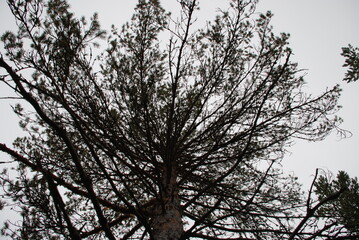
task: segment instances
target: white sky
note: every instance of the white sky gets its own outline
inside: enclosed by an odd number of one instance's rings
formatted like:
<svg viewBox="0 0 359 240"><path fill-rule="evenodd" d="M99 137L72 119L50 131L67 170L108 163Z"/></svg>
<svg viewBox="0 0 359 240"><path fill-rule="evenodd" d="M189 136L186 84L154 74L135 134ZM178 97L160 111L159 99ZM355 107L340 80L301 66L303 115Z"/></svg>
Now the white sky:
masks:
<svg viewBox="0 0 359 240"><path fill-rule="evenodd" d="M350 84L342 82L345 70L342 66L344 59L340 54L341 48L350 44L359 47L359 33L358 29L359 17L358 13L359 7L359 0L262 0L259 10L270 9L274 14L273 25L276 31L291 33L290 43L295 55L294 59L299 63L300 68L308 69L306 79L308 83L308 92L317 93L339 83L343 89L340 104L344 108L337 114L345 120L341 127L352 132L353 137L341 140L334 133L324 141L315 143L299 142L291 149L292 155L284 160L283 164L289 170L293 170L306 185L312 181L308 178L313 174L316 168L324 168L332 171L345 170L352 176L359 176L359 82Z"/></svg>
<svg viewBox="0 0 359 240"><path fill-rule="evenodd" d="M300 68L306 69L307 92L316 94L339 83L343 89L340 104L344 108L337 114L345 120L341 127L352 132L353 137L341 140L334 133L322 142L310 143L299 141L290 149L291 153L282 161L286 171L293 172L299 177L299 181L304 183L304 189L308 188L316 168L328 169L335 173L339 170L345 170L352 176L359 176L359 82L348 84L342 81L345 71L342 67L345 59L340 55L341 48L350 44L359 47L359 33L358 29L359 17L359 0L261 0L256 11L264 12L270 10L275 14L272 23L275 32L285 32L291 34L290 45L295 55L293 60L298 62ZM77 16L90 15L94 12L98 12L102 27L109 30L112 23L119 27L131 17L136 0L68 0ZM22 134L17 124L18 120L11 110L9 100L0 100L0 142L10 145L14 138ZM218 1L200 0L201 9L198 13L198 21L202 22L213 19L216 7L225 6L227 1ZM4 0L0 0L0 33L14 28L14 21L8 10ZM175 0L162 0L164 7L174 13L180 9ZM4 85L0 85L0 98L10 94Z"/></svg>

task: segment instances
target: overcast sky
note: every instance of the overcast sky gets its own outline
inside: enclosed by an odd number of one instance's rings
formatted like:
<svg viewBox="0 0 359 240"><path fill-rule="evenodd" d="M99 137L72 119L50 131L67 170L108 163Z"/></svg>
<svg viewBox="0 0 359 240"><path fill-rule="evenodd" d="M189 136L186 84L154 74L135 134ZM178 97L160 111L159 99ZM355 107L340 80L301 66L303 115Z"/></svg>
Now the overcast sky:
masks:
<svg viewBox="0 0 359 240"><path fill-rule="evenodd" d="M299 141L291 150L293 154L284 160L284 166L297 174L302 182L309 184L309 178L314 172L316 168L324 168L332 171L345 170L352 176L359 176L359 82L350 84L342 82L345 71L343 67L344 58L340 56L341 48L350 44L359 47L359 33L358 29L359 17L359 1L355 0L263 0L259 5L259 10L269 9L274 13L273 24L276 32L289 32L291 36L290 43L295 55L293 59L299 63L300 68L308 69L306 79L308 83L307 91L311 93L318 93L336 84L340 83L343 89L340 104L344 108L337 114L345 120L341 127L352 132L353 137L341 140L334 133L322 142L310 143Z"/></svg>
<svg viewBox="0 0 359 240"><path fill-rule="evenodd" d="M256 11L263 12L269 10L275 14L272 23L275 32L285 32L291 34L290 45L294 53L293 60L299 63L299 68L306 69L307 92L317 94L322 92L338 83L342 86L343 90L340 103L344 108L337 114L345 120L341 127L352 132L353 136L342 140L334 133L325 140L321 142L310 143L298 140L283 161L283 165L286 171L295 173L304 186L308 187L316 168L321 168L335 172L339 170L345 170L352 176L359 176L359 82L349 84L342 82L345 70L342 66L344 62L344 57L340 56L341 48L350 44L359 47L359 33L358 29L359 17L359 0L261 0ZM110 29L111 23L119 27L131 17L136 0L68 0L77 16L85 15L89 16L95 11L99 13L100 22L103 28ZM4 142L10 145L13 139L22 133L18 127L16 116L12 112L10 106L11 102L7 100L0 100L0 142ZM226 6L226 1L202 0L200 4L201 9L197 16L200 23L213 19L217 7ZM8 10L4 0L0 0L0 33L14 27L14 21ZM178 5L175 0L162 1L163 6L175 14L179 9ZM0 85L0 98L10 94L4 85Z"/></svg>

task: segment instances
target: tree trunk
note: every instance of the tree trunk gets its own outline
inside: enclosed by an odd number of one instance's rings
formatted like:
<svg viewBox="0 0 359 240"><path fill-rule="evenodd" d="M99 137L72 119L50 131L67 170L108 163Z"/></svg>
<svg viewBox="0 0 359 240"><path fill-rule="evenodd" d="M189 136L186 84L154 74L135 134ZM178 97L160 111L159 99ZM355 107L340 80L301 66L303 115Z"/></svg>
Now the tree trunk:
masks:
<svg viewBox="0 0 359 240"><path fill-rule="evenodd" d="M178 189L176 181L176 177L177 177L175 168L167 172L171 173L169 177L165 172L163 179L163 188L161 191L161 201L155 207L153 216L151 221L151 225L153 232L153 236L154 240L176 240L180 239L183 233L183 226L181 209L178 194Z"/></svg>

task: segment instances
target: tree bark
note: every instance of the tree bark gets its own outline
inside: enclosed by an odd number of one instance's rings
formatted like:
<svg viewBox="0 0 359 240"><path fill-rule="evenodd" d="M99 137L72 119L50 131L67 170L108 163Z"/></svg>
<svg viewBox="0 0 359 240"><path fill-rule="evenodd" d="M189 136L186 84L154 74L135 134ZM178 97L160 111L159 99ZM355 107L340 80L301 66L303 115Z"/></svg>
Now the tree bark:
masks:
<svg viewBox="0 0 359 240"><path fill-rule="evenodd" d="M183 234L183 225L181 208L178 193L178 189L176 181L177 176L176 169L172 169L165 172L163 176L163 187L161 191L161 201L155 205L151 222L151 227L153 231L153 236L154 240L179 240Z"/></svg>

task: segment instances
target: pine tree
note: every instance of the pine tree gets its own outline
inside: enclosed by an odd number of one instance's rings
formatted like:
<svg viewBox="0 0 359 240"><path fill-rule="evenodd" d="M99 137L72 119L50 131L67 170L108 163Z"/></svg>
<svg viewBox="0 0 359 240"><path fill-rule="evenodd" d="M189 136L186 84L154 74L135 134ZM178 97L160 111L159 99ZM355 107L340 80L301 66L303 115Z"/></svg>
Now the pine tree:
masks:
<svg viewBox="0 0 359 240"><path fill-rule="evenodd" d="M12 234L14 239L135 239L290 239L319 238L335 234L340 237L340 230L333 233L332 228L322 229L306 223L315 215L306 215L300 210L305 202L295 178L281 174L279 163L294 139L321 140L333 130L337 130L341 120L335 116L340 89L336 86L315 97L303 92L304 81L300 69L290 59L292 53L288 45L288 34L275 35L270 25L271 13L255 15L256 0L231 0L229 10L222 10L216 18L201 29L192 29L199 2L194 0L179 0L181 15L176 21L154 0L139 0L132 19L119 30L114 27L109 35L101 30L96 13L89 22L72 14L65 0L8 0L8 4L17 21L18 33L7 32L2 35L5 50L0 59L0 66L6 73L0 81L16 93L27 104L17 105L13 109L21 119L20 124L28 135L16 140L13 149L0 143L0 150L8 154L19 163L17 180L2 176L2 184L21 210L23 218L19 231ZM94 57L94 50L106 38L108 46L100 55ZM163 36L169 36L168 41L162 40Z"/></svg>
<svg viewBox="0 0 359 240"><path fill-rule="evenodd" d="M353 82L358 80L359 78L359 48L353 46L349 44L347 47L343 47L341 55L346 58L345 59L345 64L344 62L343 67L348 67L347 71L343 80L349 83L349 82Z"/></svg>
<svg viewBox="0 0 359 240"><path fill-rule="evenodd" d="M339 171L335 179L331 179L330 174L320 176L318 180L315 184L315 191L318 196L320 200L324 199L333 194L337 192L342 191L343 192L339 198L324 206L319 209L318 214L325 216L330 216L331 218L336 220L335 222L343 226L355 236L358 237L359 235L359 184L357 178L351 178L347 173L343 171Z"/></svg>

